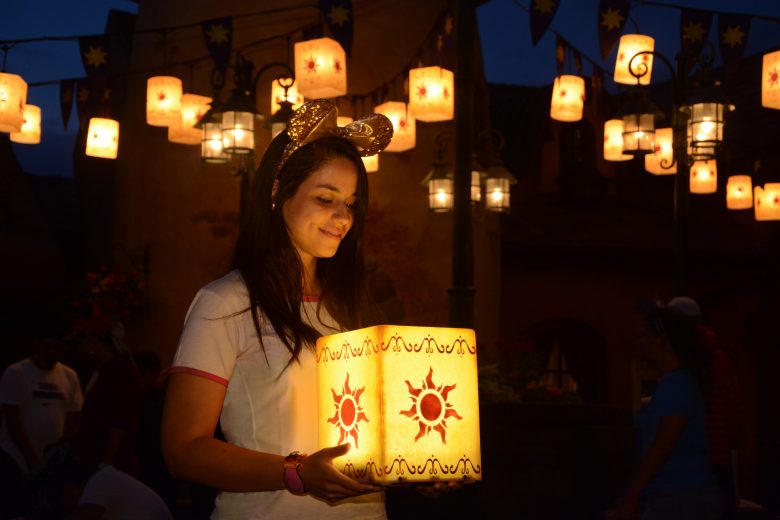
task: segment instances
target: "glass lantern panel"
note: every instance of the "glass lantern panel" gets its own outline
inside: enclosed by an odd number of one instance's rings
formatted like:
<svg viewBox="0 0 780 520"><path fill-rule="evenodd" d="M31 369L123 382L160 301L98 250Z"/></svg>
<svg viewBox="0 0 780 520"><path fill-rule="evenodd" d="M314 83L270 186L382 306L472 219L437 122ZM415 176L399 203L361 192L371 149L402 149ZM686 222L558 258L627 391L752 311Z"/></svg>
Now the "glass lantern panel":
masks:
<svg viewBox="0 0 780 520"><path fill-rule="evenodd" d="M486 181L486 209L494 211L508 211L509 207L509 199L510 195L509 190L510 184L508 178L488 178Z"/></svg>
<svg viewBox="0 0 780 520"><path fill-rule="evenodd" d="M213 122L211 123L204 123L202 131L203 135L201 143L201 158L210 163L223 163L228 160L227 156L224 152L223 148L221 123Z"/></svg>
<svg viewBox="0 0 780 520"><path fill-rule="evenodd" d="M254 114L250 112L235 112L231 111L223 113L222 126L222 136L224 151L230 154L246 154L251 152L254 148Z"/></svg>
<svg viewBox="0 0 780 520"><path fill-rule="evenodd" d="M471 171L471 199L472 203L479 203L481 200L481 173L478 171Z"/></svg>
<svg viewBox="0 0 780 520"><path fill-rule="evenodd" d="M430 209L436 212L442 212L451 210L453 206L453 180L444 178L446 179L432 179L429 183L429 209Z"/></svg>

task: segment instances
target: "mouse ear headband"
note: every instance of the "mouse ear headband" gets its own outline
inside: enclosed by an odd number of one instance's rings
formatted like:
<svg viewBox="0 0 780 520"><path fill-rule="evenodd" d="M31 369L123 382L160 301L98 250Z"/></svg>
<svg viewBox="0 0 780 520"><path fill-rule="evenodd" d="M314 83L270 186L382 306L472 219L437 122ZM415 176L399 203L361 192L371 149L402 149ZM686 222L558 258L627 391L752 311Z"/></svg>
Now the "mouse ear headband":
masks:
<svg viewBox="0 0 780 520"><path fill-rule="evenodd" d="M286 147L277 168L277 175L285 163L294 152L305 145L322 138L331 136L344 138L354 145L361 156L370 156L379 153L390 143L393 133L393 127L391 121L385 116L381 114L371 114L354 121L343 127L337 126L337 117L338 111L334 102L324 99L320 99L307 102L294 112L287 125L287 133L291 141Z"/></svg>

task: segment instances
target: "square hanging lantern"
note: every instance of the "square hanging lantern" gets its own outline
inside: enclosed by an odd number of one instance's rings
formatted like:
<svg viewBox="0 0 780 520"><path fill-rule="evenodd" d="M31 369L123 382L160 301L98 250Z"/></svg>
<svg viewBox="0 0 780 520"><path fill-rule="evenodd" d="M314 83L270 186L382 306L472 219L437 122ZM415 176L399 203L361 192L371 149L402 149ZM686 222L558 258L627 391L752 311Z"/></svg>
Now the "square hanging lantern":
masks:
<svg viewBox="0 0 780 520"><path fill-rule="evenodd" d="M615 68L613 78L616 83L635 85L650 85L653 61L654 39L649 36L638 34L625 34L620 38Z"/></svg>
<svg viewBox="0 0 780 520"><path fill-rule="evenodd" d="M23 124L19 132L13 132L9 135L11 141L22 144L36 144L40 143L41 137L41 110L38 106L26 104L24 108Z"/></svg>
<svg viewBox="0 0 780 520"><path fill-rule="evenodd" d="M645 155L645 169L650 173L656 175L668 175L677 173L677 165L675 164L673 150L673 128L660 128L655 130L655 152Z"/></svg>
<svg viewBox="0 0 780 520"><path fill-rule="evenodd" d="M295 43L294 47L295 63L295 75L298 91L301 95L309 99L332 98L347 94L347 77L346 54L344 50L337 41L329 38L319 38Z"/></svg>
<svg viewBox="0 0 780 520"><path fill-rule="evenodd" d="M414 118L409 115L407 105L402 102L398 102L390 101L377 106L374 109L375 113L383 114L389 118L393 125L393 134L391 142L384 150L386 152L402 152L414 148L416 139L416 123Z"/></svg>
<svg viewBox="0 0 780 520"><path fill-rule="evenodd" d="M414 68L409 71L409 113L411 117L424 122L436 122L453 120L454 114L454 75L452 71L437 66Z"/></svg>
<svg viewBox="0 0 780 520"><path fill-rule="evenodd" d="M349 453L332 461L338 470L355 479L369 479L375 483L388 485L442 481L476 481L482 479L477 377L476 341L474 331L470 329L381 325L322 337L317 340L316 349L319 386L319 440L321 448L348 442L352 445Z"/></svg>
<svg viewBox="0 0 780 520"><path fill-rule="evenodd" d="M5 132L20 132L24 119L24 109L27 99L27 84L21 76L4 72L0 72L0 131Z"/></svg>
<svg viewBox="0 0 780 520"><path fill-rule="evenodd" d="M762 66L762 81L761 79L762 91L761 101L763 107L774 109L780 109L780 50L763 55Z"/></svg>
<svg viewBox="0 0 780 520"><path fill-rule="evenodd" d="M438 213L448 212L453 209L454 199L454 189L453 174L448 165L444 159L444 149L440 147L437 151L437 156L432 165L432 168L420 184L428 190L429 198L429 210Z"/></svg>
<svg viewBox="0 0 780 520"><path fill-rule="evenodd" d="M550 117L555 120L565 122L575 122L582 119L585 96L585 85L584 78L573 75L562 75L555 78L552 93L550 113Z"/></svg>
<svg viewBox="0 0 780 520"><path fill-rule="evenodd" d="M156 76L148 78L147 85L146 120L148 125L166 127L177 122L181 118L182 89L182 83L180 79L172 76Z"/></svg>
<svg viewBox="0 0 780 520"><path fill-rule="evenodd" d="M753 197L752 180L749 175L733 175L728 178L726 190L727 209L750 209L753 205Z"/></svg>
<svg viewBox="0 0 780 520"><path fill-rule="evenodd" d="M623 119L613 119L605 122L604 127L604 159L608 161L625 161L633 159L632 155L623 154Z"/></svg>
<svg viewBox="0 0 780 520"><path fill-rule="evenodd" d="M119 122L112 119L92 117L89 122L86 146L86 155L99 158L116 159L118 152L118 144Z"/></svg>
<svg viewBox="0 0 780 520"><path fill-rule="evenodd" d="M186 93L182 95L182 101L181 118L168 127L168 137L169 141L180 144L195 145L200 144L202 139L202 130L195 126L209 109L212 99L209 97Z"/></svg>
<svg viewBox="0 0 780 520"><path fill-rule="evenodd" d="M780 220L780 183L766 183L763 188L759 186L754 186L754 203L755 219L759 221Z"/></svg>
<svg viewBox="0 0 780 520"><path fill-rule="evenodd" d="M714 159L712 160L694 161L690 169L690 193L701 194L709 194L717 192L717 163Z"/></svg>
<svg viewBox="0 0 780 520"><path fill-rule="evenodd" d="M276 114L281 108L281 102L285 100L292 104L292 111L297 110L304 102L304 97L298 92L298 88L295 82L290 78L278 78L272 82L271 93L271 115Z"/></svg>

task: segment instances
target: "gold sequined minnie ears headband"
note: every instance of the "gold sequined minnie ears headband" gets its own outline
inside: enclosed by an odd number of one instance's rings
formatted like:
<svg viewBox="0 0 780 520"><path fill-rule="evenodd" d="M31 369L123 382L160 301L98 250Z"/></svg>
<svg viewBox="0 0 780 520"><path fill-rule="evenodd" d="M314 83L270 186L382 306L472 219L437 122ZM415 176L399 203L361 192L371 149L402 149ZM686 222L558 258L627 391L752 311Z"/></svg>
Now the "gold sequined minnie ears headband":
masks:
<svg viewBox="0 0 780 520"><path fill-rule="evenodd" d="M320 99L307 102L294 112L287 125L287 132L291 142L286 146L276 171L276 176L285 163L294 152L305 145L322 138L331 136L344 138L354 145L361 156L370 156L379 153L390 143L393 133L392 123L387 117L381 114L372 114L354 121L343 127L337 125L338 110L334 102L324 99Z"/></svg>

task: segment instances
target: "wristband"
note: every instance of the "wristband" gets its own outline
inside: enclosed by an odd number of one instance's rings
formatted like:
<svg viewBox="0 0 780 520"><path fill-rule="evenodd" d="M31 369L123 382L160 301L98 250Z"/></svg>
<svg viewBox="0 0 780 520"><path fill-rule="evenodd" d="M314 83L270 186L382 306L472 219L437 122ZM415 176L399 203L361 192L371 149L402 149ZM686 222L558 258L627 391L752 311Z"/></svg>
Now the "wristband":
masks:
<svg viewBox="0 0 780 520"><path fill-rule="evenodd" d="M305 487L300 475L300 470L307 455L294 451L285 457L284 464L284 484L289 491L294 494L301 495L306 493Z"/></svg>

